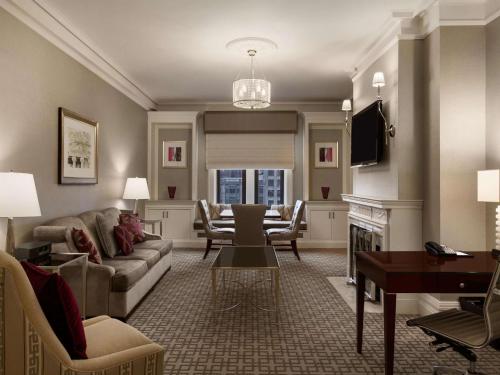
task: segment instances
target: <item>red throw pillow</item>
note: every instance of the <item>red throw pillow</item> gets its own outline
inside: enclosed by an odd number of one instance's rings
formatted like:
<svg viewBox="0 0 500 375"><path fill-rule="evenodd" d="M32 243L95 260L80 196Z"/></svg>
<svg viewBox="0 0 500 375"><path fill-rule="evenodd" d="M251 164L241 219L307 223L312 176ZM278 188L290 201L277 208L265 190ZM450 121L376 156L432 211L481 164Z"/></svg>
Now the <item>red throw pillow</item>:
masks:
<svg viewBox="0 0 500 375"><path fill-rule="evenodd" d="M134 234L129 231L127 225L119 225L114 227L114 233L115 239L119 248L124 255L130 255L133 251L134 238Z"/></svg>
<svg viewBox="0 0 500 375"><path fill-rule="evenodd" d="M37 297L39 303L52 329L72 359L87 359L86 350L86 341L85 334L78 305L73 293L67 283L63 280L61 276L55 273L49 273L32 264L22 261L21 263L25 271Z"/></svg>
<svg viewBox="0 0 500 375"><path fill-rule="evenodd" d="M85 231L73 227L71 234L76 247L80 253L89 253L88 260L97 264L102 264L102 259L100 254L95 245Z"/></svg>
<svg viewBox="0 0 500 375"><path fill-rule="evenodd" d="M145 242L145 237L140 220L137 214L120 214L119 219L119 223L126 226L129 232L131 232L134 236L134 243Z"/></svg>

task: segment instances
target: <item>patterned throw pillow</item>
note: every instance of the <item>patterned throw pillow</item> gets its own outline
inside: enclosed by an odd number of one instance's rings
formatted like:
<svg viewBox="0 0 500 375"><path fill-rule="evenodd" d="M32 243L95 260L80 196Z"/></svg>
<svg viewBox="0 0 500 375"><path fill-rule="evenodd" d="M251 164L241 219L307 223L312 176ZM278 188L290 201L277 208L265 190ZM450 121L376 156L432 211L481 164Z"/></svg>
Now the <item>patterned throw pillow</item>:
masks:
<svg viewBox="0 0 500 375"><path fill-rule="evenodd" d="M127 226L122 224L114 227L114 234L118 247L124 255L130 255L134 250L133 248L134 234L129 231Z"/></svg>
<svg viewBox="0 0 500 375"><path fill-rule="evenodd" d="M73 241L76 247L80 253L89 253L88 260L97 264L102 264L102 260L101 256L93 242L84 230L73 228L71 233Z"/></svg>
<svg viewBox="0 0 500 375"><path fill-rule="evenodd" d="M133 243L145 242L145 237L140 220L137 214L120 214L119 219L119 223L127 228L128 231L133 234L134 238L133 239Z"/></svg>

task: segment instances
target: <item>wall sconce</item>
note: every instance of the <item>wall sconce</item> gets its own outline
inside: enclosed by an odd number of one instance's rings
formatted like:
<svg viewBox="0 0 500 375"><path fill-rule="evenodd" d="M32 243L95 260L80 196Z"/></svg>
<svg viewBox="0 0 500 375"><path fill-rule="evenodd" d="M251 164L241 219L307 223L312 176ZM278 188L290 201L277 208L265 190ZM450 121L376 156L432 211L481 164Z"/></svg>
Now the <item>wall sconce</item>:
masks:
<svg viewBox="0 0 500 375"><path fill-rule="evenodd" d="M351 110L352 111L351 99L344 99L342 105L342 111L346 112L345 113L345 125L346 131L349 136L351 135L351 132L349 126L348 119L349 121L348 114Z"/></svg>
<svg viewBox="0 0 500 375"><path fill-rule="evenodd" d="M382 111L382 99L380 91L381 87L385 87L385 78L383 72L376 72L373 77L372 86L377 88L377 92L378 110L384 121L385 126L386 144L387 146L389 143L389 137L395 137L396 130L393 124L388 125L385 117Z"/></svg>

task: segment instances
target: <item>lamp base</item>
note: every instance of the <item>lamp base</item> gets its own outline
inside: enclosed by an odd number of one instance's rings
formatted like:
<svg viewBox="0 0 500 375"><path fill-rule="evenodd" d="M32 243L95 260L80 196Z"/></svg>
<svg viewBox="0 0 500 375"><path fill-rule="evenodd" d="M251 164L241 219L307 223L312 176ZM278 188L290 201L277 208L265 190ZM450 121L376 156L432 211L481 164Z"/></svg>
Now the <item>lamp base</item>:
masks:
<svg viewBox="0 0 500 375"><path fill-rule="evenodd" d="M13 219L9 218L7 222L6 246L6 251L11 255L15 254L14 253L15 245L15 240L13 226Z"/></svg>

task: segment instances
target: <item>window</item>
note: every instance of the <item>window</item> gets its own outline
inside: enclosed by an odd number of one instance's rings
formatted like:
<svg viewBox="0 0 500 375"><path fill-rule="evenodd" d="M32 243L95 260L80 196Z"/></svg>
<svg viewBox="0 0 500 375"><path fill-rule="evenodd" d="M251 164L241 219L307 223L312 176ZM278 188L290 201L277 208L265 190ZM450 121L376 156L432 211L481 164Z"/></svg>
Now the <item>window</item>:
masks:
<svg viewBox="0 0 500 375"><path fill-rule="evenodd" d="M238 203L246 203L246 170L217 170L217 203L229 204Z"/></svg>
<svg viewBox="0 0 500 375"><path fill-rule="evenodd" d="M255 203L264 204L268 206L275 204L284 204L284 170L255 170Z"/></svg>

